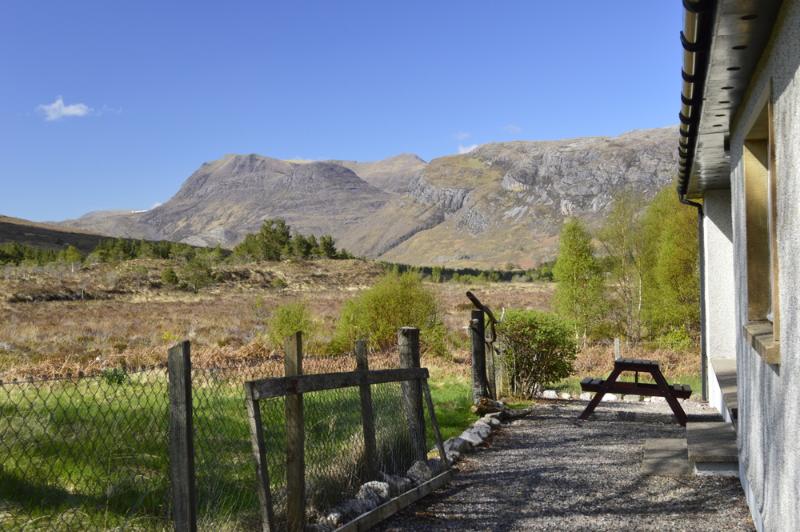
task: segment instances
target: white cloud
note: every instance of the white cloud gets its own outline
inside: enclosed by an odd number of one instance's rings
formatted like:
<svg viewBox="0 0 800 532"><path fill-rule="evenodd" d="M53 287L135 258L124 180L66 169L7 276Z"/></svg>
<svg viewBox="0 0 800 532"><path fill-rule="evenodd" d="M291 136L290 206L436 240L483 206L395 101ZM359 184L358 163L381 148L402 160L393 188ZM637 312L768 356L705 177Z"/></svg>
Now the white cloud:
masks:
<svg viewBox="0 0 800 532"><path fill-rule="evenodd" d="M81 103L71 104L65 105L62 97L60 96L52 103L48 104L44 104L37 106L37 111L43 115L46 121L55 121L67 117L82 117L91 113L92 109L85 104Z"/></svg>
<svg viewBox="0 0 800 532"><path fill-rule="evenodd" d="M474 150L478 147L478 144L474 144L466 146L459 144L458 149L458 153L461 154L465 154L470 152Z"/></svg>
<svg viewBox="0 0 800 532"><path fill-rule="evenodd" d="M513 134L517 134L522 132L522 128L515 124L511 123L504 126L504 130L509 133Z"/></svg>
<svg viewBox="0 0 800 532"><path fill-rule="evenodd" d="M463 141L471 137L471 134L467 132L461 131L459 131L454 135L455 139L459 141Z"/></svg>

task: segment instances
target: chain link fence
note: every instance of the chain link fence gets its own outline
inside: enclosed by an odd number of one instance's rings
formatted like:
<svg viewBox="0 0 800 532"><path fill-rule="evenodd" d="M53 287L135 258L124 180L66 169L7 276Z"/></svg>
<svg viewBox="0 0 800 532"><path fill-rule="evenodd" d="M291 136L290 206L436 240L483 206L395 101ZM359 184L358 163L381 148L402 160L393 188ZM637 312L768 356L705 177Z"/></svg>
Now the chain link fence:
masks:
<svg viewBox="0 0 800 532"><path fill-rule="evenodd" d="M58 379L0 381L0 530L172 530L169 460L169 385L166 367L128 371L116 368L97 375ZM195 367L192 371L193 416L198 526L201 530L252 530L260 527L259 500L242 382L283 375L283 360L273 359L254 364L226 367ZM358 387L308 393L304 395L305 414L308 512L310 523L340 501L353 496L367 479ZM379 470L393 475L405 472L415 459L402 408L400 382L372 385ZM263 400L262 411L276 513L279 517L285 506L285 459L286 429L283 397ZM330 359L309 357L305 363L306 374L355 370L353 357ZM396 367L396 355L370 358L373 369Z"/></svg>

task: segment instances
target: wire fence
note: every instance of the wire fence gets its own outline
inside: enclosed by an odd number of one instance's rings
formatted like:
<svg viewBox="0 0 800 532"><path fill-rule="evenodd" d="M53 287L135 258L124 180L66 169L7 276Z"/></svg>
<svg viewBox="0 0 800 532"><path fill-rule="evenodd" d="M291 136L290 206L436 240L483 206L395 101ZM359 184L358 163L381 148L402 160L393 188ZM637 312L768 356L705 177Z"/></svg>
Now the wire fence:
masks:
<svg viewBox="0 0 800 532"><path fill-rule="evenodd" d="M172 530L169 453L169 380L165 367L131 371L110 369L98 375L47 380L0 382L0 530ZM275 359L233 367L197 367L192 370L193 415L198 527L203 530L252 530L260 527L259 503L243 386L244 381L283 375L283 361ZM345 388L304 394L306 443L308 522L314 521L344 499L353 497L367 479L358 388ZM402 412L400 382L372 385L380 472L391 474L403 473L414 461L414 453ZM286 507L285 474L286 428L283 397L261 402L276 515L280 516ZM318 359L312 357L306 360L306 373L354 370L354 358ZM397 365L395 356L371 359L374 370Z"/></svg>

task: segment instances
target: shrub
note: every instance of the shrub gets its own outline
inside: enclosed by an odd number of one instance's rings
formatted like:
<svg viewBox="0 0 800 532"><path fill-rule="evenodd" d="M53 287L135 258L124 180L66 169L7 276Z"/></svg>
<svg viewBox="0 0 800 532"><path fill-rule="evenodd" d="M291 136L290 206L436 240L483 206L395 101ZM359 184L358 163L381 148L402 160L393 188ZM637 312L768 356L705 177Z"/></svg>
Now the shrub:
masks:
<svg viewBox="0 0 800 532"><path fill-rule="evenodd" d="M695 347L695 343L686 328L682 327L674 327L668 332L657 337L654 342L657 349L662 349L676 351L688 351Z"/></svg>
<svg viewBox="0 0 800 532"><path fill-rule="evenodd" d="M573 326L566 321L553 314L523 310L512 310L507 313L502 323L498 324L498 334L504 359L508 382L513 394L530 397L541 391L544 386L569 376L572 371L572 365L578 351Z"/></svg>
<svg viewBox="0 0 800 532"><path fill-rule="evenodd" d="M109 385L120 385L126 383L129 379L129 375L124 367L118 367L116 368L109 368L102 370L101 374L101 378Z"/></svg>
<svg viewBox="0 0 800 532"><path fill-rule="evenodd" d="M282 350L287 337L297 332L302 332L304 336L304 344L309 347L314 345L317 326L312 314L306 303L301 301L296 301L283 304L275 308L267 323L267 337L270 347L275 350Z"/></svg>
<svg viewBox="0 0 800 532"><path fill-rule="evenodd" d="M440 356L446 353L446 330L439 316L438 306L434 294L423 284L419 275L411 273L399 274L391 272L384 275L375 285L344 304L330 347L331 351L337 353L347 352L351 349L356 339L363 338L367 339L370 349L377 350L386 349L396 345L398 329L405 326L420 328L421 349Z"/></svg>
<svg viewBox="0 0 800 532"><path fill-rule="evenodd" d="M195 292L203 288L212 284L213 280L211 267L204 260L197 258L193 258L187 262L181 270L180 275L181 283L185 289Z"/></svg>
<svg viewBox="0 0 800 532"><path fill-rule="evenodd" d="M169 267L161 272L161 279L162 283L166 286L173 287L178 285L179 281L178 277L174 269Z"/></svg>

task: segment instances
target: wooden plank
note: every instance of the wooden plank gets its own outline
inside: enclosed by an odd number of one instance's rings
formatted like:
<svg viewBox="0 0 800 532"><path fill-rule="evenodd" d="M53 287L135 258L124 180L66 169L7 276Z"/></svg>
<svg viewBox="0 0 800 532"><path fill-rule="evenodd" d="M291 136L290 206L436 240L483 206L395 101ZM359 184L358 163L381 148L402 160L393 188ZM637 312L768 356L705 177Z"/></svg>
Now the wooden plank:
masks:
<svg viewBox="0 0 800 532"><path fill-rule="evenodd" d="M374 415L370 384L369 385L368 376L369 370L367 345L365 340L358 340L355 345L355 351L357 367L361 375L361 382L359 388L360 396L362 425L364 440L365 452L366 470L367 480L373 480L377 479L378 471L378 459Z"/></svg>
<svg viewBox="0 0 800 532"><path fill-rule="evenodd" d="M285 402L286 430L287 434L286 451L287 520L287 531L292 532L302 532L305 528L305 477L304 442L304 420L303 397L300 393L286 395ZM287 377L302 375L302 333L298 332L287 340L285 347L285 373Z"/></svg>
<svg viewBox="0 0 800 532"><path fill-rule="evenodd" d="M306 393L310 392L341 388L360 386L362 377L359 371L353 372L327 373L287 377L280 377L248 381L253 385L249 393L253 394L253 399L263 399L284 396L290 394ZM390 382L397 382L427 378L429 374L427 368L402 368L398 369L378 370L369 371L367 378L370 385Z"/></svg>
<svg viewBox="0 0 800 532"><path fill-rule="evenodd" d="M168 352L169 396L170 403L169 434L170 478L172 492L174 528L176 532L197 531L196 514L197 503L196 493L193 436L191 368L190 343L185 341L170 348Z"/></svg>
<svg viewBox="0 0 800 532"><path fill-rule="evenodd" d="M687 421L687 417L685 413L670 389L669 385L658 367L657 367L650 371L650 372L656 382L661 388L667 401L680 425L685 426Z"/></svg>
<svg viewBox="0 0 800 532"><path fill-rule="evenodd" d="M437 448L442 462L446 467L450 467L450 462L445 452L438 422L436 418L435 410L431 395L430 389L427 380L423 380L422 383L424 395L436 441Z"/></svg>
<svg viewBox="0 0 800 532"><path fill-rule="evenodd" d="M647 383L636 383L616 381L605 390L606 393L612 393L633 394L647 396L663 396L662 388L657 384ZM681 398L687 398L691 396L691 389L688 385L676 384L669 385L673 396ZM587 382L585 380L581 382L581 387L583 391L596 392L600 391L603 382L594 379Z"/></svg>
<svg viewBox="0 0 800 532"><path fill-rule="evenodd" d="M372 527L441 487L451 480L454 473L453 469L448 470L434 477L430 480L392 499L372 510L362 515L340 527L337 531L344 532L355 532L368 530Z"/></svg>
<svg viewBox="0 0 800 532"><path fill-rule="evenodd" d="M425 460L427 453L425 439L425 426L421 384L419 380L402 381L402 403L409 430L412 445L416 460ZM400 366L406 368L420 368L419 329L410 327L402 327L398 334L398 342L400 357Z"/></svg>
<svg viewBox="0 0 800 532"><path fill-rule="evenodd" d="M262 420L258 401L252 398L251 383L245 383L246 404L251 435L252 450L256 464L257 483L263 532L275 532L274 510L272 501L266 449L263 432Z"/></svg>
<svg viewBox="0 0 800 532"><path fill-rule="evenodd" d="M615 363L615 367L607 379L602 384L600 389L593 397L585 409L579 416L580 419L587 419L592 413L602 399L602 398L608 390L612 383L614 383L622 371L622 369L618 368Z"/></svg>

